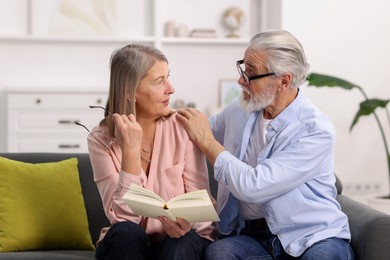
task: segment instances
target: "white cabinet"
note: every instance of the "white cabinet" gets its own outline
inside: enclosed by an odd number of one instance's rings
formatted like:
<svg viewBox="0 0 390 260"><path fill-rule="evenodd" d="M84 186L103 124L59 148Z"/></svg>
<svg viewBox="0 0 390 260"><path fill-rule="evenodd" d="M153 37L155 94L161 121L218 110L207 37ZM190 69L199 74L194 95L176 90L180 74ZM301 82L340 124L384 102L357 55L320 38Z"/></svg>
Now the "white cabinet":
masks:
<svg viewBox="0 0 390 260"><path fill-rule="evenodd" d="M89 105L105 106L107 95L105 91L84 91L80 90L70 91L27 90L13 90L6 91L7 109L7 152L88 152L86 137L89 132L81 126L74 123L76 122L81 123L90 129L99 123L103 116L105 110L99 109L90 109Z"/></svg>

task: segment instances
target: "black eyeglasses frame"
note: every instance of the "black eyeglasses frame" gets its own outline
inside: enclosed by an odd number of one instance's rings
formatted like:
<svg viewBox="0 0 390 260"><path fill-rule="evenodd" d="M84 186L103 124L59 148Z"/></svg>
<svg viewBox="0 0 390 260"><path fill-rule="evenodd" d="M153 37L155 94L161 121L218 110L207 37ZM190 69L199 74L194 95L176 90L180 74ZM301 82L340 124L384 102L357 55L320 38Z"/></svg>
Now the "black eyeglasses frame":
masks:
<svg viewBox="0 0 390 260"><path fill-rule="evenodd" d="M239 66L245 62L243 60L239 60L237 61L236 62L236 66L240 76L242 76L247 84L249 85L252 80L258 79L274 75L276 74L274 72L268 73L252 76L247 75L243 69Z"/></svg>

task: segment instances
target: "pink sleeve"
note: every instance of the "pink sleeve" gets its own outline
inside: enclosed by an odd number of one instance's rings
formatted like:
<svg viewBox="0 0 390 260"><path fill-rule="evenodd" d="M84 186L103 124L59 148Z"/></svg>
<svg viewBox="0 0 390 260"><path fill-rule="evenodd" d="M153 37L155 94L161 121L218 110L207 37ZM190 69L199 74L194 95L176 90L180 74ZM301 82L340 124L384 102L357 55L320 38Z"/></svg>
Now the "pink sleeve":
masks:
<svg viewBox="0 0 390 260"><path fill-rule="evenodd" d="M92 130L88 137L88 143L89 153L94 175L94 179L98 188L106 215L111 224L128 220L139 223L142 218L133 214L123 200L121 199L131 183L142 185L147 181L144 174L138 176L131 174L122 172L120 169L121 153L119 148L114 145L110 146L106 146L103 144L108 143L107 138L99 131Z"/></svg>
<svg viewBox="0 0 390 260"><path fill-rule="evenodd" d="M194 145L189 139L186 146L186 161L183 174L184 183L186 192L202 189L206 189L207 190L215 207L216 205L216 201L211 195L209 181L208 171L206 162L206 158L196 145ZM214 240L215 236L215 228L211 222L204 222L200 223L195 223L192 228L195 229L198 234L210 240Z"/></svg>

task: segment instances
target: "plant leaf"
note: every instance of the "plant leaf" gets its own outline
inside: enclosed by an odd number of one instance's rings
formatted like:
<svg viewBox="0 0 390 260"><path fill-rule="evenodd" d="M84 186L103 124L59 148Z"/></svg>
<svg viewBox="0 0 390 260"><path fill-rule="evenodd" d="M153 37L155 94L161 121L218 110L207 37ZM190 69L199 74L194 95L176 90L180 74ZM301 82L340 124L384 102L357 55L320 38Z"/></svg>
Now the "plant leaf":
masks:
<svg viewBox="0 0 390 260"><path fill-rule="evenodd" d="M376 99L369 99L360 103L359 110L355 116L351 125L350 130L350 132L358 121L361 116L366 116L374 113L375 109L379 107L381 108L385 108L388 104L390 101L390 99L386 100Z"/></svg>
<svg viewBox="0 0 390 260"><path fill-rule="evenodd" d="M343 79L323 74L315 73L310 73L307 79L309 86L322 87L326 86L329 87L340 87L345 89L350 90L354 88L361 88L356 85Z"/></svg>

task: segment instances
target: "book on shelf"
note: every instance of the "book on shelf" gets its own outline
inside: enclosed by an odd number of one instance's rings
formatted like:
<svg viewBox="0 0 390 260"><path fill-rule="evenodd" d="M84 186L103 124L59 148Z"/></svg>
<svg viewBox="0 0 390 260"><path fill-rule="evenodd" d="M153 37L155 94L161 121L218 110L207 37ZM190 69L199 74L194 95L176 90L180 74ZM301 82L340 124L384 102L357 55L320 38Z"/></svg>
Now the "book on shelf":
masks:
<svg viewBox="0 0 390 260"><path fill-rule="evenodd" d="M134 214L152 218L157 218L160 216L165 216L174 221L178 218L182 218L189 222L198 222L219 221L219 218L211 201L207 191L203 189L182 194L175 197L166 202L159 196L155 193L147 189L135 184L131 184L128 190L123 197L123 199L132 211Z"/></svg>
<svg viewBox="0 0 390 260"><path fill-rule="evenodd" d="M217 37L215 29L193 29L190 33L190 37L199 38L215 38Z"/></svg>

